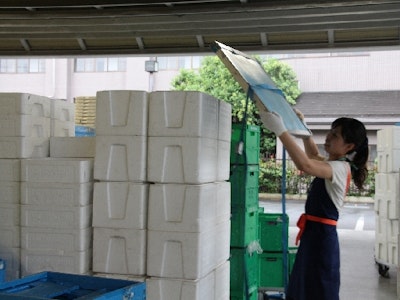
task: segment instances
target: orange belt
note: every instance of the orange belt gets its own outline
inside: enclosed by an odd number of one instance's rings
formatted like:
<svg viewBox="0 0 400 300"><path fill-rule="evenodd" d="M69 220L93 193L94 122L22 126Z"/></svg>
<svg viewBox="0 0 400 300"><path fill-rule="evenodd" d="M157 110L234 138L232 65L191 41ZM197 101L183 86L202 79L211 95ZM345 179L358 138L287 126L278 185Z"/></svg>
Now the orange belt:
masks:
<svg viewBox="0 0 400 300"><path fill-rule="evenodd" d="M302 214L299 219L297 223L297 225L299 228L300 229L298 234L296 238L296 244L297 246L304 231L306 224L306 222L307 220L321 223L328 225L336 226L338 221L326 218L318 217L306 214Z"/></svg>

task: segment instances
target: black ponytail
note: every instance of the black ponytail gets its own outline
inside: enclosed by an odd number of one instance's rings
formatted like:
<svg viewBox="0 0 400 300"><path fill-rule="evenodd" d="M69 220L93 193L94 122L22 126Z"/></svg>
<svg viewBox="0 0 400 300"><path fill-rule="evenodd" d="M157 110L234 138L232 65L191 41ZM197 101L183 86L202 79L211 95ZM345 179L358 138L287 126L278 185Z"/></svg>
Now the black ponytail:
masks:
<svg viewBox="0 0 400 300"><path fill-rule="evenodd" d="M332 124L332 128L340 126L341 128L341 134L343 138L346 143L352 143L356 146L346 154L348 155L347 159L351 166L352 177L354 182L358 189L362 190L364 182L367 178L368 174L367 161L368 163L369 153L368 140L365 127L363 123L355 119L343 117L335 120Z"/></svg>

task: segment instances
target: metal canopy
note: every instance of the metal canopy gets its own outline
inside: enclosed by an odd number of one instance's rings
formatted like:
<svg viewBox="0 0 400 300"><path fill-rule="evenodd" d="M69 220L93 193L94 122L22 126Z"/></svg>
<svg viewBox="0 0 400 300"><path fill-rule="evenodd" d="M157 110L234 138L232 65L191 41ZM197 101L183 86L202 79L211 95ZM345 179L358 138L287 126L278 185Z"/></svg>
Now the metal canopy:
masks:
<svg viewBox="0 0 400 300"><path fill-rule="evenodd" d="M258 0L183 0L169 1L75 0L52 1L48 0L6 0L0 2L0 56L64 55L94 55L98 54L139 55L198 53L211 53L209 45L216 40L242 51L298 51L312 49L336 49L382 47L400 47L400 0L383 1L375 0L365 1L347 0L327 1L293 0L289 1L277 0L262 1Z"/></svg>

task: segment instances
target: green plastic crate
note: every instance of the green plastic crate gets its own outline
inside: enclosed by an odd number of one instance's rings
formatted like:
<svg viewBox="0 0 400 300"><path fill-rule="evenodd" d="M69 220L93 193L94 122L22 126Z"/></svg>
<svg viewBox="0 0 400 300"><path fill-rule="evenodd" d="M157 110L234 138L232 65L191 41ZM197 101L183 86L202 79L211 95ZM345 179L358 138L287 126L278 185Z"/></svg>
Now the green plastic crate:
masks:
<svg viewBox="0 0 400 300"><path fill-rule="evenodd" d="M230 292L231 296L234 295L240 299L246 299L244 298L239 298L247 294L258 293L259 281L259 254L255 252L251 254L248 253L246 248L231 248L230 252ZM246 290L246 279L247 277L248 287L246 292Z"/></svg>
<svg viewBox="0 0 400 300"><path fill-rule="evenodd" d="M238 208L232 207L231 212L231 247L245 247L250 244L250 242L257 240L259 235L258 230L258 207L254 207L254 209L245 210Z"/></svg>
<svg viewBox="0 0 400 300"><path fill-rule="evenodd" d="M289 247L288 252L289 268L289 275L293 269L293 266L296 258L298 247Z"/></svg>
<svg viewBox="0 0 400 300"><path fill-rule="evenodd" d="M283 214L259 213L259 238L261 247L264 252L283 252L283 230L287 231L286 232L286 237L288 237L288 233L289 225L288 227L289 218L286 214L286 223L284 224Z"/></svg>
<svg viewBox="0 0 400 300"><path fill-rule="evenodd" d="M282 253L268 252L264 252L259 255L259 279L260 287L267 288L284 288L284 274L283 255Z"/></svg>
<svg viewBox="0 0 400 300"><path fill-rule="evenodd" d="M238 145L241 140L241 133L243 125L241 124L232 124L231 148L231 152L230 157L231 164L259 164L260 148L260 127L255 125L246 125L244 129L243 136L243 153L239 154L237 150L238 149Z"/></svg>
<svg viewBox="0 0 400 300"><path fill-rule="evenodd" d="M258 300L258 292L257 290L253 290L250 294L249 292L248 295L244 295L240 293L232 292L231 292L230 296L230 300Z"/></svg>
<svg viewBox="0 0 400 300"><path fill-rule="evenodd" d="M251 209L256 206L257 208L259 205L259 165L253 165L241 166L237 165L235 166L231 166L230 176L229 180L231 184L231 206L234 207Z"/></svg>

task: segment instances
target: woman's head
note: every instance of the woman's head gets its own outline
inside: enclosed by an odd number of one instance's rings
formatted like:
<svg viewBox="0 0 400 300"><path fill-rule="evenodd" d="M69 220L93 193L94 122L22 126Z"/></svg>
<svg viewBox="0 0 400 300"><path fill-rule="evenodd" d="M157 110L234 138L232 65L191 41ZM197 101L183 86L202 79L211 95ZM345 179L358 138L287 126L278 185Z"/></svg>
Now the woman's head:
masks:
<svg viewBox="0 0 400 300"><path fill-rule="evenodd" d="M353 118L342 117L335 120L332 124L332 128L339 128L344 141L349 144L353 144L355 146L350 150L348 151L347 156L352 168L352 173L354 182L360 190L368 174L367 165L368 158L369 156L368 139L366 132L366 129L363 123L358 120Z"/></svg>

